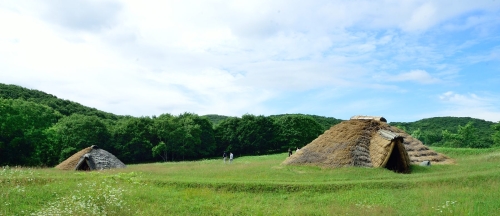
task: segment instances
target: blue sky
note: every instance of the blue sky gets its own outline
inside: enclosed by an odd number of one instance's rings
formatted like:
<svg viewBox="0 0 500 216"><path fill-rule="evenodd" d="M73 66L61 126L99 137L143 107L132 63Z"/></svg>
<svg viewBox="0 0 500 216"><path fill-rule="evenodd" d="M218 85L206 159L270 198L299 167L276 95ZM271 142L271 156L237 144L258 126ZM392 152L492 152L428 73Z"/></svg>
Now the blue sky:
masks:
<svg viewBox="0 0 500 216"><path fill-rule="evenodd" d="M373 115L386 117L389 121L409 122L431 117L446 116L472 117L496 122L500 120L500 0L454 1L337 1L333 0L321 1L258 1L91 1L28 1L0 1L0 82L39 90L101 110L121 115L148 116L170 113L175 115L185 112L239 116L245 114L264 115L300 113L347 119L354 115Z"/></svg>

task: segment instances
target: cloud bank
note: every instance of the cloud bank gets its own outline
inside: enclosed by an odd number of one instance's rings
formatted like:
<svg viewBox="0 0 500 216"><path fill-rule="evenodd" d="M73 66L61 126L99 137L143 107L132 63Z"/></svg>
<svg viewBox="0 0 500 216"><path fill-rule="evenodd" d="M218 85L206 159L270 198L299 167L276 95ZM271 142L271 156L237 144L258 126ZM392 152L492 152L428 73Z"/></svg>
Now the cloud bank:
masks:
<svg viewBox="0 0 500 216"><path fill-rule="evenodd" d="M0 68L1 82L37 89L112 113L138 116L188 112L237 116L247 113L262 115L289 113L307 113L346 119L353 115L368 114L389 116L396 121L414 121L423 116L438 114L477 116L492 121L500 121L494 95L499 94L494 81L499 79L498 37L500 22L500 2L492 1L459 2L453 1L313 1L161 1L9 1L0 3L0 24L4 30L0 37ZM468 92L488 101L489 105L473 105L459 113L454 110L463 104L450 101L459 93L442 94L448 92ZM486 107L490 114L486 116L474 113ZM417 109L424 103L428 109ZM446 106L436 106L447 100Z"/></svg>

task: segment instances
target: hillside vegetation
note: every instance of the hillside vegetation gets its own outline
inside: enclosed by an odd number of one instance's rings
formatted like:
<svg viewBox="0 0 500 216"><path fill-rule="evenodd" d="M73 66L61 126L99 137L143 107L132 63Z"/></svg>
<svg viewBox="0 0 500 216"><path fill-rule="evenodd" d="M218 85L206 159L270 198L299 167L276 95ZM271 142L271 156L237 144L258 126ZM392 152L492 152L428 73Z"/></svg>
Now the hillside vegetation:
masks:
<svg viewBox="0 0 500 216"><path fill-rule="evenodd" d="M434 165L429 167L411 166L412 174L400 174L381 168L368 168L354 167L334 169L324 169L308 166L280 166L287 154L236 157L232 164L224 164L222 159L217 159L171 163L157 163L130 165L124 169L90 172L63 171L54 169L39 169L4 167L0 169L0 215L463 215L496 215L500 214L500 170L500 148L478 149L450 148L433 148L438 152L444 153L456 159L456 165Z"/></svg>
<svg viewBox="0 0 500 216"><path fill-rule="evenodd" d="M64 115L68 116L73 114L92 115L97 116L104 119L110 119L115 120L121 117L120 116L113 114L101 111L94 108L87 107L75 102L58 98L56 96L37 90L29 89L15 85L9 85L0 83L0 98L9 99L18 99L33 102L37 104L45 105Z"/></svg>
<svg viewBox="0 0 500 216"><path fill-rule="evenodd" d="M149 117L120 116L104 112L36 90L29 89L14 85L0 84L0 166L6 165L37 166L54 166L78 151L92 145L97 145L115 155L126 164L164 161L177 161L196 160L223 156L223 152L233 152L236 156L251 155L264 155L285 152L289 149L302 148L332 126L342 121L335 118L301 114L287 114L268 116L246 114L240 117L230 117L218 115L199 116L193 113L185 113L177 115L165 114ZM500 124L472 118L440 117L405 123L390 123L403 129L426 144L432 146L486 148L500 145Z"/></svg>
<svg viewBox="0 0 500 216"><path fill-rule="evenodd" d="M493 134L496 132L494 127L495 123L488 121L467 117L436 117L419 120L415 122L410 122L406 123L400 122L391 122L390 125L399 127L420 140L426 145L437 146L448 146L459 145L455 147L475 147L482 148L489 147L494 145ZM443 134L443 130L453 134L458 134L462 128L463 133L471 133L471 137L468 137L467 143L457 143L452 139L447 139ZM465 127L469 124L468 128Z"/></svg>

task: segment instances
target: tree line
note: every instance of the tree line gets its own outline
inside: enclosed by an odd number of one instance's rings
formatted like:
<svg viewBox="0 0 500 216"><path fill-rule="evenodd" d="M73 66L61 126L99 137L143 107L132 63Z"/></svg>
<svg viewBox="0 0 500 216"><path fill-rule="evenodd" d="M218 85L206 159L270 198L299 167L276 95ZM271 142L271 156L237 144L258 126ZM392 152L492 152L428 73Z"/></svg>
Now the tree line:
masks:
<svg viewBox="0 0 500 216"><path fill-rule="evenodd" d="M194 160L221 156L224 151L230 151L237 155L258 155L285 152L290 148L294 149L306 145L332 126L342 121L338 119L311 115L291 114L268 116L246 114L240 117L232 117L216 115L199 116L192 113L184 113L179 115L163 114L159 116L144 117L121 116L100 111L35 90L31 90L13 85L0 84L0 165L45 166L53 166L86 147L97 145L113 154L126 163L142 163L160 161L171 161ZM416 138L431 146L486 148L500 145L500 124L472 118L438 117L407 123L394 122L390 124L403 129Z"/></svg>
<svg viewBox="0 0 500 216"><path fill-rule="evenodd" d="M45 166L52 166L56 165L75 153L92 145L96 145L112 153L125 163L142 163L158 161L173 161L192 160L222 156L224 151L230 151L237 155L256 155L283 152L290 148L302 147L317 137L324 131L321 125L312 117L298 114L275 117L258 116L247 114L240 117L233 117L227 118L214 125L208 118L191 113L186 113L178 115L165 114L151 117L142 117L122 116L110 119L95 115L87 115L76 113L69 115L64 115L47 105L21 99L8 99L0 98L0 165Z"/></svg>

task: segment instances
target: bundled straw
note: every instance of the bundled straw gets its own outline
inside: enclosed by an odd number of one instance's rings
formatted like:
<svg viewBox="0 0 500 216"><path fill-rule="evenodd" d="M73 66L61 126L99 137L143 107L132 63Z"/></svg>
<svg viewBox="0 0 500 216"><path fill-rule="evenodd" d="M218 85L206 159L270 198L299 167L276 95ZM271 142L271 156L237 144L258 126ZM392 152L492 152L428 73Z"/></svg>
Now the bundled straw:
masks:
<svg viewBox="0 0 500 216"><path fill-rule="evenodd" d="M409 167L410 163L416 164L425 160L431 161L435 163L453 163L452 160L444 155L436 153L425 146L420 142L396 127L393 127L382 121L371 119L353 119L351 120L342 122L332 127L310 143L304 147L298 152L285 160L282 164L302 164L317 165L323 167L337 167L352 166L375 167L384 167L399 172L409 172Z"/></svg>

